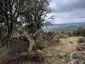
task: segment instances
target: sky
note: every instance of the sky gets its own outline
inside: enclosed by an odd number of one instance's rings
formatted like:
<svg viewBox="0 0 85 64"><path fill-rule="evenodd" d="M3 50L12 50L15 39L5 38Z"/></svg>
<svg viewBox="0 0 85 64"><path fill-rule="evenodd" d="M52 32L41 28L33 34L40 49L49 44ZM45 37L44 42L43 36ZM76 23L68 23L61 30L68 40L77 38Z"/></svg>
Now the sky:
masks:
<svg viewBox="0 0 85 64"><path fill-rule="evenodd" d="M50 6L52 10L52 12L48 14L48 17L52 16L53 17L53 21L50 21L50 22L58 24L65 23L70 23L81 22L85 22L85 0L51 0L49 7Z"/></svg>

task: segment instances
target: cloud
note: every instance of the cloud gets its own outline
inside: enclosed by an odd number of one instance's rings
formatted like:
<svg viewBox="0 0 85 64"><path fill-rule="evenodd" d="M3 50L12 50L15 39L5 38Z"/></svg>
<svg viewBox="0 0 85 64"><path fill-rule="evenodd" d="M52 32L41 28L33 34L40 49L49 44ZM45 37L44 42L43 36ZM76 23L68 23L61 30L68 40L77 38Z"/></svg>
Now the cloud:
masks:
<svg viewBox="0 0 85 64"><path fill-rule="evenodd" d="M74 0L61 0L60 4L57 4L57 3L59 3L59 2L56 2L56 7L57 7L56 10L55 10L56 12L69 12L74 10L79 10L79 9L85 8L85 0L75 0L75 1ZM62 3L63 2L63 3ZM57 6L58 6L58 7Z"/></svg>
<svg viewBox="0 0 85 64"><path fill-rule="evenodd" d="M56 16L55 17L54 21L52 22L55 23L64 23L77 22L84 22L85 20L85 0L52 0L50 4L50 6L52 9L53 10L52 15ZM51 14L50 13L50 15L51 15Z"/></svg>

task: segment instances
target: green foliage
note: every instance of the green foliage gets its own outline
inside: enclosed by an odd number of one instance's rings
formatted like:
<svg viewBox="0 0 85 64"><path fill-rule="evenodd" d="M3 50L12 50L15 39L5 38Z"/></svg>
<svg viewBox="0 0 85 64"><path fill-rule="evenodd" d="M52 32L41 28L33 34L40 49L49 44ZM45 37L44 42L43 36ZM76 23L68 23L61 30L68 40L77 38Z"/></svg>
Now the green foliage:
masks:
<svg viewBox="0 0 85 64"><path fill-rule="evenodd" d="M33 47L33 50L38 49L42 50L44 47L44 42L42 41L36 41Z"/></svg>
<svg viewBox="0 0 85 64"><path fill-rule="evenodd" d="M26 20L26 23L28 23L26 26L26 31L27 29L28 33L30 33L34 34L37 30L42 28L43 24L43 23L45 20L45 18L47 14L49 11L49 6L48 8L49 4L49 1L47 0L31 0L29 1L30 3L26 5L31 6L33 7L30 8L25 10L24 15L22 15L26 18L25 22Z"/></svg>
<svg viewBox="0 0 85 64"><path fill-rule="evenodd" d="M0 48L0 60L4 60L8 58L8 50L5 48Z"/></svg>
<svg viewBox="0 0 85 64"><path fill-rule="evenodd" d="M59 35L60 38L65 38L69 37L68 33L64 30L61 30L58 35Z"/></svg>
<svg viewBox="0 0 85 64"><path fill-rule="evenodd" d="M67 38L69 36L66 34L60 34L60 36L59 34L60 38Z"/></svg>
<svg viewBox="0 0 85 64"><path fill-rule="evenodd" d="M68 36L70 37L74 36L73 35L71 31L69 32L68 30Z"/></svg>
<svg viewBox="0 0 85 64"><path fill-rule="evenodd" d="M25 29L26 28L26 30L30 33L34 33L33 34L39 29L43 26L43 22L45 21L45 18L47 14L49 11L49 6L48 8L49 4L49 1L47 0L3 0L1 1L0 2L0 16L1 14L0 19L0 23L4 23L4 27L5 25L7 30L7 35L10 36L12 36L10 35L14 32L12 31L17 29L18 28L19 28L17 31L19 30L19 31L23 29L20 29L21 28ZM26 26L25 28L25 24L27 26L27 28ZM24 24L24 27L23 25ZM21 32L22 34L22 31Z"/></svg>
<svg viewBox="0 0 85 64"><path fill-rule="evenodd" d="M9 37L12 33L14 26L14 25L17 21L17 19L19 16L22 10L23 7L25 10L25 5L24 5L26 1L27 0L3 0L1 1L0 2L1 6L0 4L0 16L1 14L0 19L1 17L0 22L1 20L3 24L4 22L4 24L7 28L7 34Z"/></svg>
<svg viewBox="0 0 85 64"><path fill-rule="evenodd" d="M73 30L73 35L76 36L85 36L85 28L80 27Z"/></svg>

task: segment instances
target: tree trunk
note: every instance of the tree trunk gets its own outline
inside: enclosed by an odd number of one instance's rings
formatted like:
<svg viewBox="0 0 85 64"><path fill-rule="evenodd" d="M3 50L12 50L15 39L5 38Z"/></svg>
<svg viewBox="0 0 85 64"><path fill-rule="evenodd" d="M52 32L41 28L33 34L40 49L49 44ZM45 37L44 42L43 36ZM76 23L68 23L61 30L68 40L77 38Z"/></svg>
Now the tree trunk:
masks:
<svg viewBox="0 0 85 64"><path fill-rule="evenodd" d="M10 37L12 33L13 29L13 23L10 23L8 26L8 37Z"/></svg>

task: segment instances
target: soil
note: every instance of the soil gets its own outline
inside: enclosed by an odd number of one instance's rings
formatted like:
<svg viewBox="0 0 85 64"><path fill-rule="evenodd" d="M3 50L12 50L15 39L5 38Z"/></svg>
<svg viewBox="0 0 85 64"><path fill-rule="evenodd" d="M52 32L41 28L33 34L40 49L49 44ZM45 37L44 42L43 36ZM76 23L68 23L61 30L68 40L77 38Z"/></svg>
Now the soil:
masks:
<svg viewBox="0 0 85 64"><path fill-rule="evenodd" d="M76 50L76 46L78 46L70 43L66 43L68 44L63 44L59 45L56 47L55 48L59 50L68 51L68 52L75 51Z"/></svg>

